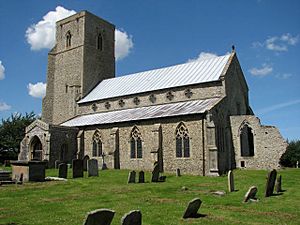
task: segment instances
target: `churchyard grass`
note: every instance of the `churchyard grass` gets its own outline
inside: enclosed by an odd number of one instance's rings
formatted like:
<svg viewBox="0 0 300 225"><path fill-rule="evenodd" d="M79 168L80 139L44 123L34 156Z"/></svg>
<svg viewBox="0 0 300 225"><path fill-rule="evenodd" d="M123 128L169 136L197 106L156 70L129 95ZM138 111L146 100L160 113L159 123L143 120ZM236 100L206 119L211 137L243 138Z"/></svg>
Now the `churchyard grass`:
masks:
<svg viewBox="0 0 300 225"><path fill-rule="evenodd" d="M300 169L286 169L277 171L282 175L282 182L283 194L265 198L264 193L267 171L241 170L234 170L234 179L236 191L229 193L227 186L227 176L211 177L189 176L185 175L178 177L174 174L167 174L167 180L163 183L149 183L151 176L150 172L145 172L145 184L127 184L128 170L113 170L99 171L99 177L88 177L85 171L85 178L70 179L66 182L56 181L37 183L26 183L22 185L6 185L0 187L0 224L21 225L50 224L81 225L87 212L101 208L108 208L116 211L112 224L115 225L120 224L121 217L130 210L139 209L142 213L143 225L217 224L300 224L300 212L299 208L300 196ZM181 219L189 201L197 197L203 201L199 212L206 217L191 219ZM249 187L253 185L257 186L259 202L253 202L243 203L243 198ZM47 176L58 176L58 170L50 169L46 171ZM211 191L227 191L225 196L214 196ZM67 177L71 178L71 169ZM181 190L184 185L188 190Z"/></svg>

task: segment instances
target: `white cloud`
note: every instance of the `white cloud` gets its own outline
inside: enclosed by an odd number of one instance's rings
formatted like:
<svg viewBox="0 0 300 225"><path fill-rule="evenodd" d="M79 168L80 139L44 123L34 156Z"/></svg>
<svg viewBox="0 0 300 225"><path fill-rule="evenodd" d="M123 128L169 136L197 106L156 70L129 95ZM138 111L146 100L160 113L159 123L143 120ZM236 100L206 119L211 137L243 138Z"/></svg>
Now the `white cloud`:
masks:
<svg viewBox="0 0 300 225"><path fill-rule="evenodd" d="M5 67L3 65L1 61L0 62L0 80L4 79L5 77Z"/></svg>
<svg viewBox="0 0 300 225"><path fill-rule="evenodd" d="M27 87L28 89L29 95L33 96L31 97L39 98L43 98L45 96L46 92L46 84L41 82L37 82L39 83L33 84L29 83Z"/></svg>
<svg viewBox="0 0 300 225"><path fill-rule="evenodd" d="M117 61L126 57L130 52L133 47L133 45L132 36L127 34L125 31L121 31L117 29L115 31L115 57Z"/></svg>
<svg viewBox="0 0 300 225"><path fill-rule="evenodd" d="M0 102L0 111L6 111L12 109L10 108L12 107L4 102Z"/></svg>
<svg viewBox="0 0 300 225"><path fill-rule="evenodd" d="M41 21L37 23L30 26L26 31L26 37L27 41L30 45L32 50L51 49L55 45L55 41L56 23L57 21L77 13L73 10L69 10L64 8L58 5L55 10L56 11L51 11L46 14ZM133 46L132 36L123 31L116 29L115 32L115 54L116 60L120 60L126 57L130 52Z"/></svg>
<svg viewBox="0 0 300 225"><path fill-rule="evenodd" d="M293 75L289 73L286 73L282 74L278 74L277 73L276 78L286 80L284 79L288 79L293 76Z"/></svg>
<svg viewBox="0 0 300 225"><path fill-rule="evenodd" d="M201 52L198 56L198 57L193 59L189 59L188 62L191 62L204 60L214 58L219 56L213 53L205 52Z"/></svg>
<svg viewBox="0 0 300 225"><path fill-rule="evenodd" d="M45 48L49 49L53 47L55 43L55 37L56 21L63 19L76 13L74 10L69 10L64 8L60 6L57 6L55 10L56 11L51 11L46 14L41 21L40 21L36 24L31 25L26 31L26 35L27 41L31 46L31 50L39 50Z"/></svg>
<svg viewBox="0 0 300 225"><path fill-rule="evenodd" d="M263 114L278 110L279 109L280 109L291 106L295 105L300 104L300 99L296 99L298 100L293 100L286 102L277 104L264 108L263 108L256 111L260 114Z"/></svg>
<svg viewBox="0 0 300 225"><path fill-rule="evenodd" d="M299 35L293 36L289 33L285 33L287 34L283 34L280 36L274 36L270 37L263 42L264 43L258 42L256 42L252 43L252 46L255 47L266 47L266 49L279 52L288 51L288 47L296 45L299 41Z"/></svg>
<svg viewBox="0 0 300 225"><path fill-rule="evenodd" d="M273 71L273 69L270 65L264 64L263 64L261 68L255 68L255 67L250 69L249 71L252 75L257 76L261 76L261 77L265 76L269 74Z"/></svg>

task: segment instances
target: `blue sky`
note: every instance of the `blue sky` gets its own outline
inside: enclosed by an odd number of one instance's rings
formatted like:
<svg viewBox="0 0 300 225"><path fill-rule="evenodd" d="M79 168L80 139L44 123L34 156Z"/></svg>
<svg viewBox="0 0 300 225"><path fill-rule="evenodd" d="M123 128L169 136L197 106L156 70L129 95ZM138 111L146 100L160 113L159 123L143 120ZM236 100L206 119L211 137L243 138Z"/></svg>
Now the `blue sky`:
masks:
<svg viewBox="0 0 300 225"><path fill-rule="evenodd" d="M41 113L41 98L46 81L47 55L51 43L45 39L52 31L45 28L43 21L48 22L60 13L69 13L87 10L115 24L118 31L118 50L116 54L120 56L116 64L117 76L125 74L183 63L191 59L212 54L221 55L231 51L231 44L236 45L236 51L249 87L250 104L254 112L261 120L262 124L278 126L284 138L293 139L300 139L300 0L275 0L223 1L219 0L203 1L194 0L186 1L182 0L144 1L133 0L129 1L87 1L33 1L1 0L0 5L0 118L6 118L12 114L18 112L23 113L33 111L37 114Z"/></svg>

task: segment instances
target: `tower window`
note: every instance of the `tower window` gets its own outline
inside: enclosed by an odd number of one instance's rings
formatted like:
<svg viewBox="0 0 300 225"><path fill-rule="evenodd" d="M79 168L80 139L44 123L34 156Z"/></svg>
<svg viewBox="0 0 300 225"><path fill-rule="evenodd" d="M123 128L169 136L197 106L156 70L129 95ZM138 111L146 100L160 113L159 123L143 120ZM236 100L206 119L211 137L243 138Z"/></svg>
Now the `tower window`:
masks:
<svg viewBox="0 0 300 225"><path fill-rule="evenodd" d="M188 130L184 124L185 123L180 123L177 128L176 131L176 157L180 158L183 157L190 157L190 140Z"/></svg>
<svg viewBox="0 0 300 225"><path fill-rule="evenodd" d="M66 35L66 47L70 47L71 45L71 40L72 36L70 31L68 31Z"/></svg>
<svg viewBox="0 0 300 225"><path fill-rule="evenodd" d="M135 126L132 130L130 140L130 158L134 159L135 158L142 158L142 143L141 134L138 128L136 127Z"/></svg>
<svg viewBox="0 0 300 225"><path fill-rule="evenodd" d="M98 48L101 52L103 49L103 39L102 34L98 34L97 39L97 50Z"/></svg>

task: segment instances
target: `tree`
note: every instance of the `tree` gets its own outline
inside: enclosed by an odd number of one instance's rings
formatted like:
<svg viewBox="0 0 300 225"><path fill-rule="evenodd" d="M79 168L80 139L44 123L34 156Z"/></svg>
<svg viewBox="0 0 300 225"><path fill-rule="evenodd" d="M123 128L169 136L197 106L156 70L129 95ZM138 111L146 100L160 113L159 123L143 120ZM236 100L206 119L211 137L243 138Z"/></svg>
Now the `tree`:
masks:
<svg viewBox="0 0 300 225"><path fill-rule="evenodd" d="M19 150L20 143L22 140L24 136L25 132L25 128L33 122L37 118L33 111L32 113L27 113L23 115L19 113L15 114L12 114L11 117L10 117L6 119L2 119L2 123L0 125L0 149L11 150L15 152L15 154L17 154Z"/></svg>
<svg viewBox="0 0 300 225"><path fill-rule="evenodd" d="M288 142L288 146L286 152L282 155L280 159L280 163L282 166L289 167L295 167L298 160L300 167L300 140L293 140L295 141Z"/></svg>

